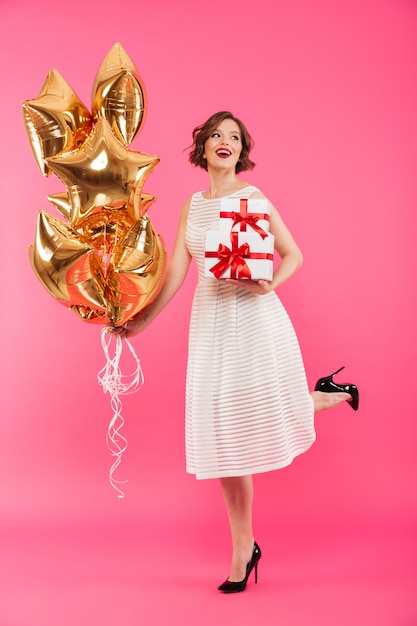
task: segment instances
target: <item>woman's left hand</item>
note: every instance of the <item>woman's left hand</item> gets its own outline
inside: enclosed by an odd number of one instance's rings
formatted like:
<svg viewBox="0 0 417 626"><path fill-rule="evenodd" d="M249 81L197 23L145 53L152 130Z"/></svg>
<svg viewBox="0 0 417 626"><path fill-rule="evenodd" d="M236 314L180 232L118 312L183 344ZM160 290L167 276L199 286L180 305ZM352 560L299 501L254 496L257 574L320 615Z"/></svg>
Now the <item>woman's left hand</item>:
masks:
<svg viewBox="0 0 417 626"><path fill-rule="evenodd" d="M264 280L257 280L259 281L250 280L224 279L226 282L234 284L255 294L260 295L264 295L272 291L273 291L272 282Z"/></svg>

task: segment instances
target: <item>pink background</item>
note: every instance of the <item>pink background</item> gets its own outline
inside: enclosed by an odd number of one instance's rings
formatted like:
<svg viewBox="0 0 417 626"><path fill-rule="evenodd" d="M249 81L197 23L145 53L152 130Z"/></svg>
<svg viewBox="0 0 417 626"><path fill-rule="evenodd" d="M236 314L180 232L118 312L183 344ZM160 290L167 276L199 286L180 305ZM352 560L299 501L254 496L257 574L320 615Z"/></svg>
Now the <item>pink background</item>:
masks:
<svg viewBox="0 0 417 626"><path fill-rule="evenodd" d="M412 0L266 0L199 3L192 0L57 3L50 0L0 0L1 78L1 180L3 221L1 231L1 373L0 470L1 626L181 624L239 624L416 626L416 411L415 407L416 289L416 117L417 5ZM142 391L123 401L128 448L117 476L127 480L125 500L119 500L107 481L110 459L104 438L112 410L95 377L104 364L99 327L85 324L47 295L31 271L27 249L33 237L38 210L54 211L46 196L64 189L56 177L43 178L33 158L22 119L21 103L37 96L50 67L56 67L88 107L97 68L115 42L120 42L139 68L149 97L146 124L131 148L159 155L161 161L143 189L158 196L150 215L172 251L179 210L186 197L206 184L204 175L187 164L187 152L192 128L216 110L229 109L246 122L255 140L255 171L242 177L260 187L281 212L305 255L304 268L278 291L297 329L311 387L318 378L346 364L346 379L360 386L360 410L355 414L346 404L317 418L318 441L310 452L283 471L256 477L255 532L264 552L257 589L252 583L243 596L225 597L215 590L227 574L230 536L217 481L198 482L184 471L183 415L188 315L195 279L194 269L179 295L148 331L134 341L146 378Z"/></svg>

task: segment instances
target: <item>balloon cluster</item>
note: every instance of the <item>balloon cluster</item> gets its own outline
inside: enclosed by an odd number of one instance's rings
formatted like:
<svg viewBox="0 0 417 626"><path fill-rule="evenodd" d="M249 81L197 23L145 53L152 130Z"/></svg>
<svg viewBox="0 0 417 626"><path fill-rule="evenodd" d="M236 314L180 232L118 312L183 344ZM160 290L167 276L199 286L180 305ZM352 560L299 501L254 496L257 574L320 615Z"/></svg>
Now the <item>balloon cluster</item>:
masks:
<svg viewBox="0 0 417 626"><path fill-rule="evenodd" d="M31 265L40 282L55 299L71 309L83 320L105 324L122 325L153 300L163 282L166 264L166 249L146 213L155 198L142 192L144 182L159 161L158 157L127 148L143 125L146 109L146 96L138 70L120 44L115 44L104 60L96 75L92 93L92 110L91 114L57 70L51 69L38 96L23 103L24 118L30 143L41 172L48 177L52 172L66 185L66 191L47 197L65 220L59 219L43 211L39 213L34 243L30 247Z"/></svg>

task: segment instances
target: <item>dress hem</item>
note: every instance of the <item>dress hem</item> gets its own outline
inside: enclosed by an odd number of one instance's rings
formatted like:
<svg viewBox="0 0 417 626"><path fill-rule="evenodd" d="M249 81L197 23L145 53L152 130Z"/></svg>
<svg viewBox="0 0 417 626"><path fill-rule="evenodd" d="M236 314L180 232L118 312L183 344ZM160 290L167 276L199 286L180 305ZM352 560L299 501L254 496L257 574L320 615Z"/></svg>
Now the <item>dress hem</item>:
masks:
<svg viewBox="0 0 417 626"><path fill-rule="evenodd" d="M191 475L195 475L197 480L206 480L219 478L236 477L266 473L283 469L291 465L296 458L309 450L317 439L315 437L307 446L282 463L261 467L251 470L250 469L232 472L230 471L212 474L200 474L186 467L186 472Z"/></svg>

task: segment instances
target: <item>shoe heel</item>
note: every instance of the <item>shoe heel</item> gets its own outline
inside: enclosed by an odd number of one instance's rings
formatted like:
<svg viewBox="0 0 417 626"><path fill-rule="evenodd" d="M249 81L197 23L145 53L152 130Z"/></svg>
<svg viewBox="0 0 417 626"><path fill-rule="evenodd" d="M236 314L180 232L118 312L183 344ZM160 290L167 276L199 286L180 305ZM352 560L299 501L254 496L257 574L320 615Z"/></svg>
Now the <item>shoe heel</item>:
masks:
<svg viewBox="0 0 417 626"><path fill-rule="evenodd" d="M341 367L329 376L325 378L329 379L332 379L335 375L339 373L344 369L345 369L345 366L343 366Z"/></svg>
<svg viewBox="0 0 417 626"><path fill-rule="evenodd" d="M258 562L255 566L255 582L257 585L258 581Z"/></svg>

